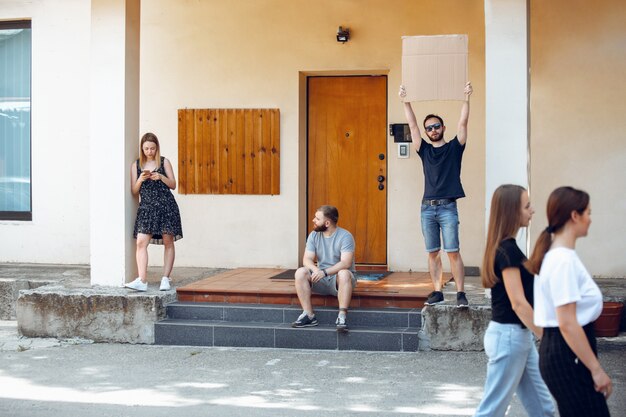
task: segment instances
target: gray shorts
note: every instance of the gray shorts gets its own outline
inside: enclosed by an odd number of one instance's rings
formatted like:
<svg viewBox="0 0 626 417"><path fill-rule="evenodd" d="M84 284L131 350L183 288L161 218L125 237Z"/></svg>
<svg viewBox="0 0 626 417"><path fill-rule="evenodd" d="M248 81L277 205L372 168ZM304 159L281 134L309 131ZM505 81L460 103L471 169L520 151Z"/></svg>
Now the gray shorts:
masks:
<svg viewBox="0 0 626 417"><path fill-rule="evenodd" d="M336 285L337 276L335 273L334 275L330 275L323 278L317 282L312 283L312 291L317 294L326 295L331 295L338 296L337 283ZM357 283L357 279L354 273L347 271L351 273L352 288L354 289Z"/></svg>

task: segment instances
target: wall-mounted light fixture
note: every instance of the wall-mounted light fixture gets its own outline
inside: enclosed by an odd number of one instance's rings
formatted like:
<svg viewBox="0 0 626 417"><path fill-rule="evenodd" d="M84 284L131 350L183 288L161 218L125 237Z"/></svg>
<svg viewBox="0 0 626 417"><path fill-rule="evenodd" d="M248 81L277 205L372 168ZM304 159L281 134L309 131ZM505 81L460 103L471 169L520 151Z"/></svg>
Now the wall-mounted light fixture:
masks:
<svg viewBox="0 0 626 417"><path fill-rule="evenodd" d="M341 26L339 26L336 37L338 42L340 42L344 43L348 41L350 37L350 33L349 28L345 28L345 29Z"/></svg>

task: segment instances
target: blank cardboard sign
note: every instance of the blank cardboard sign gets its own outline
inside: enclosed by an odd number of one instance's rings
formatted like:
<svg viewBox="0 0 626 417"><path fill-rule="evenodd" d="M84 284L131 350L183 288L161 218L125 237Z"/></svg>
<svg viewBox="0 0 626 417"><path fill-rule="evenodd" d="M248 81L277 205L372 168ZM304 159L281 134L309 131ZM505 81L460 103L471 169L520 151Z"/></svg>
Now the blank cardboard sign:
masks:
<svg viewBox="0 0 626 417"><path fill-rule="evenodd" d="M468 67L467 61L468 55L468 40L467 35L440 35L436 36L403 36L402 77L402 83L405 87L407 94L404 101L454 100L465 100L464 88L467 81Z"/></svg>

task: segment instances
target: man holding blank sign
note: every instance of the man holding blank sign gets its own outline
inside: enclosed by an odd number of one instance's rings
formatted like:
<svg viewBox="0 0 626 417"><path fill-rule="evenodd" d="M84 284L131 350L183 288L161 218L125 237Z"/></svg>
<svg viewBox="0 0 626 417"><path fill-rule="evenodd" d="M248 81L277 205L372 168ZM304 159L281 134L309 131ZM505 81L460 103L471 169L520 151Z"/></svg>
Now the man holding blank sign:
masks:
<svg viewBox="0 0 626 417"><path fill-rule="evenodd" d="M457 308L468 308L468 302L464 290L464 266L460 252L458 233L459 222L456 199L466 197L460 179L462 157L467 139L467 128L469 116L469 99L473 90L470 82L467 82L464 89L464 99L457 129L457 136L449 142L444 141L445 126L442 118L437 115L430 114L424 119L423 126L430 143L421 138L421 132L410 102L404 102L405 113L410 129L412 142L416 151L422 160L425 182L424 193L421 206L421 224L428 257L429 272L435 289L429 296L426 305L432 305L444 302L442 287L441 236L443 240L443 249L448 255L457 289ZM407 95L405 87L401 85L399 95L403 102Z"/></svg>

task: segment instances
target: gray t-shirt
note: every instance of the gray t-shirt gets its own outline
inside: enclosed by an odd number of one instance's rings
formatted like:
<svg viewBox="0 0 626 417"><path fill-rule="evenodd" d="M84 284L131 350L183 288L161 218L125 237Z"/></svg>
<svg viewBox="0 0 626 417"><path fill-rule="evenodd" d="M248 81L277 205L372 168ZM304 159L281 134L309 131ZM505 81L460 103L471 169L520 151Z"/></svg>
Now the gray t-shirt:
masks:
<svg viewBox="0 0 626 417"><path fill-rule="evenodd" d="M338 226L336 230L330 237L324 237L323 232L312 231L307 239L306 246L306 251L315 252L318 262L319 269L326 269L336 264L340 261L341 253L348 252L354 253L355 249L355 244L354 239L350 232ZM355 272L354 258L349 271Z"/></svg>

